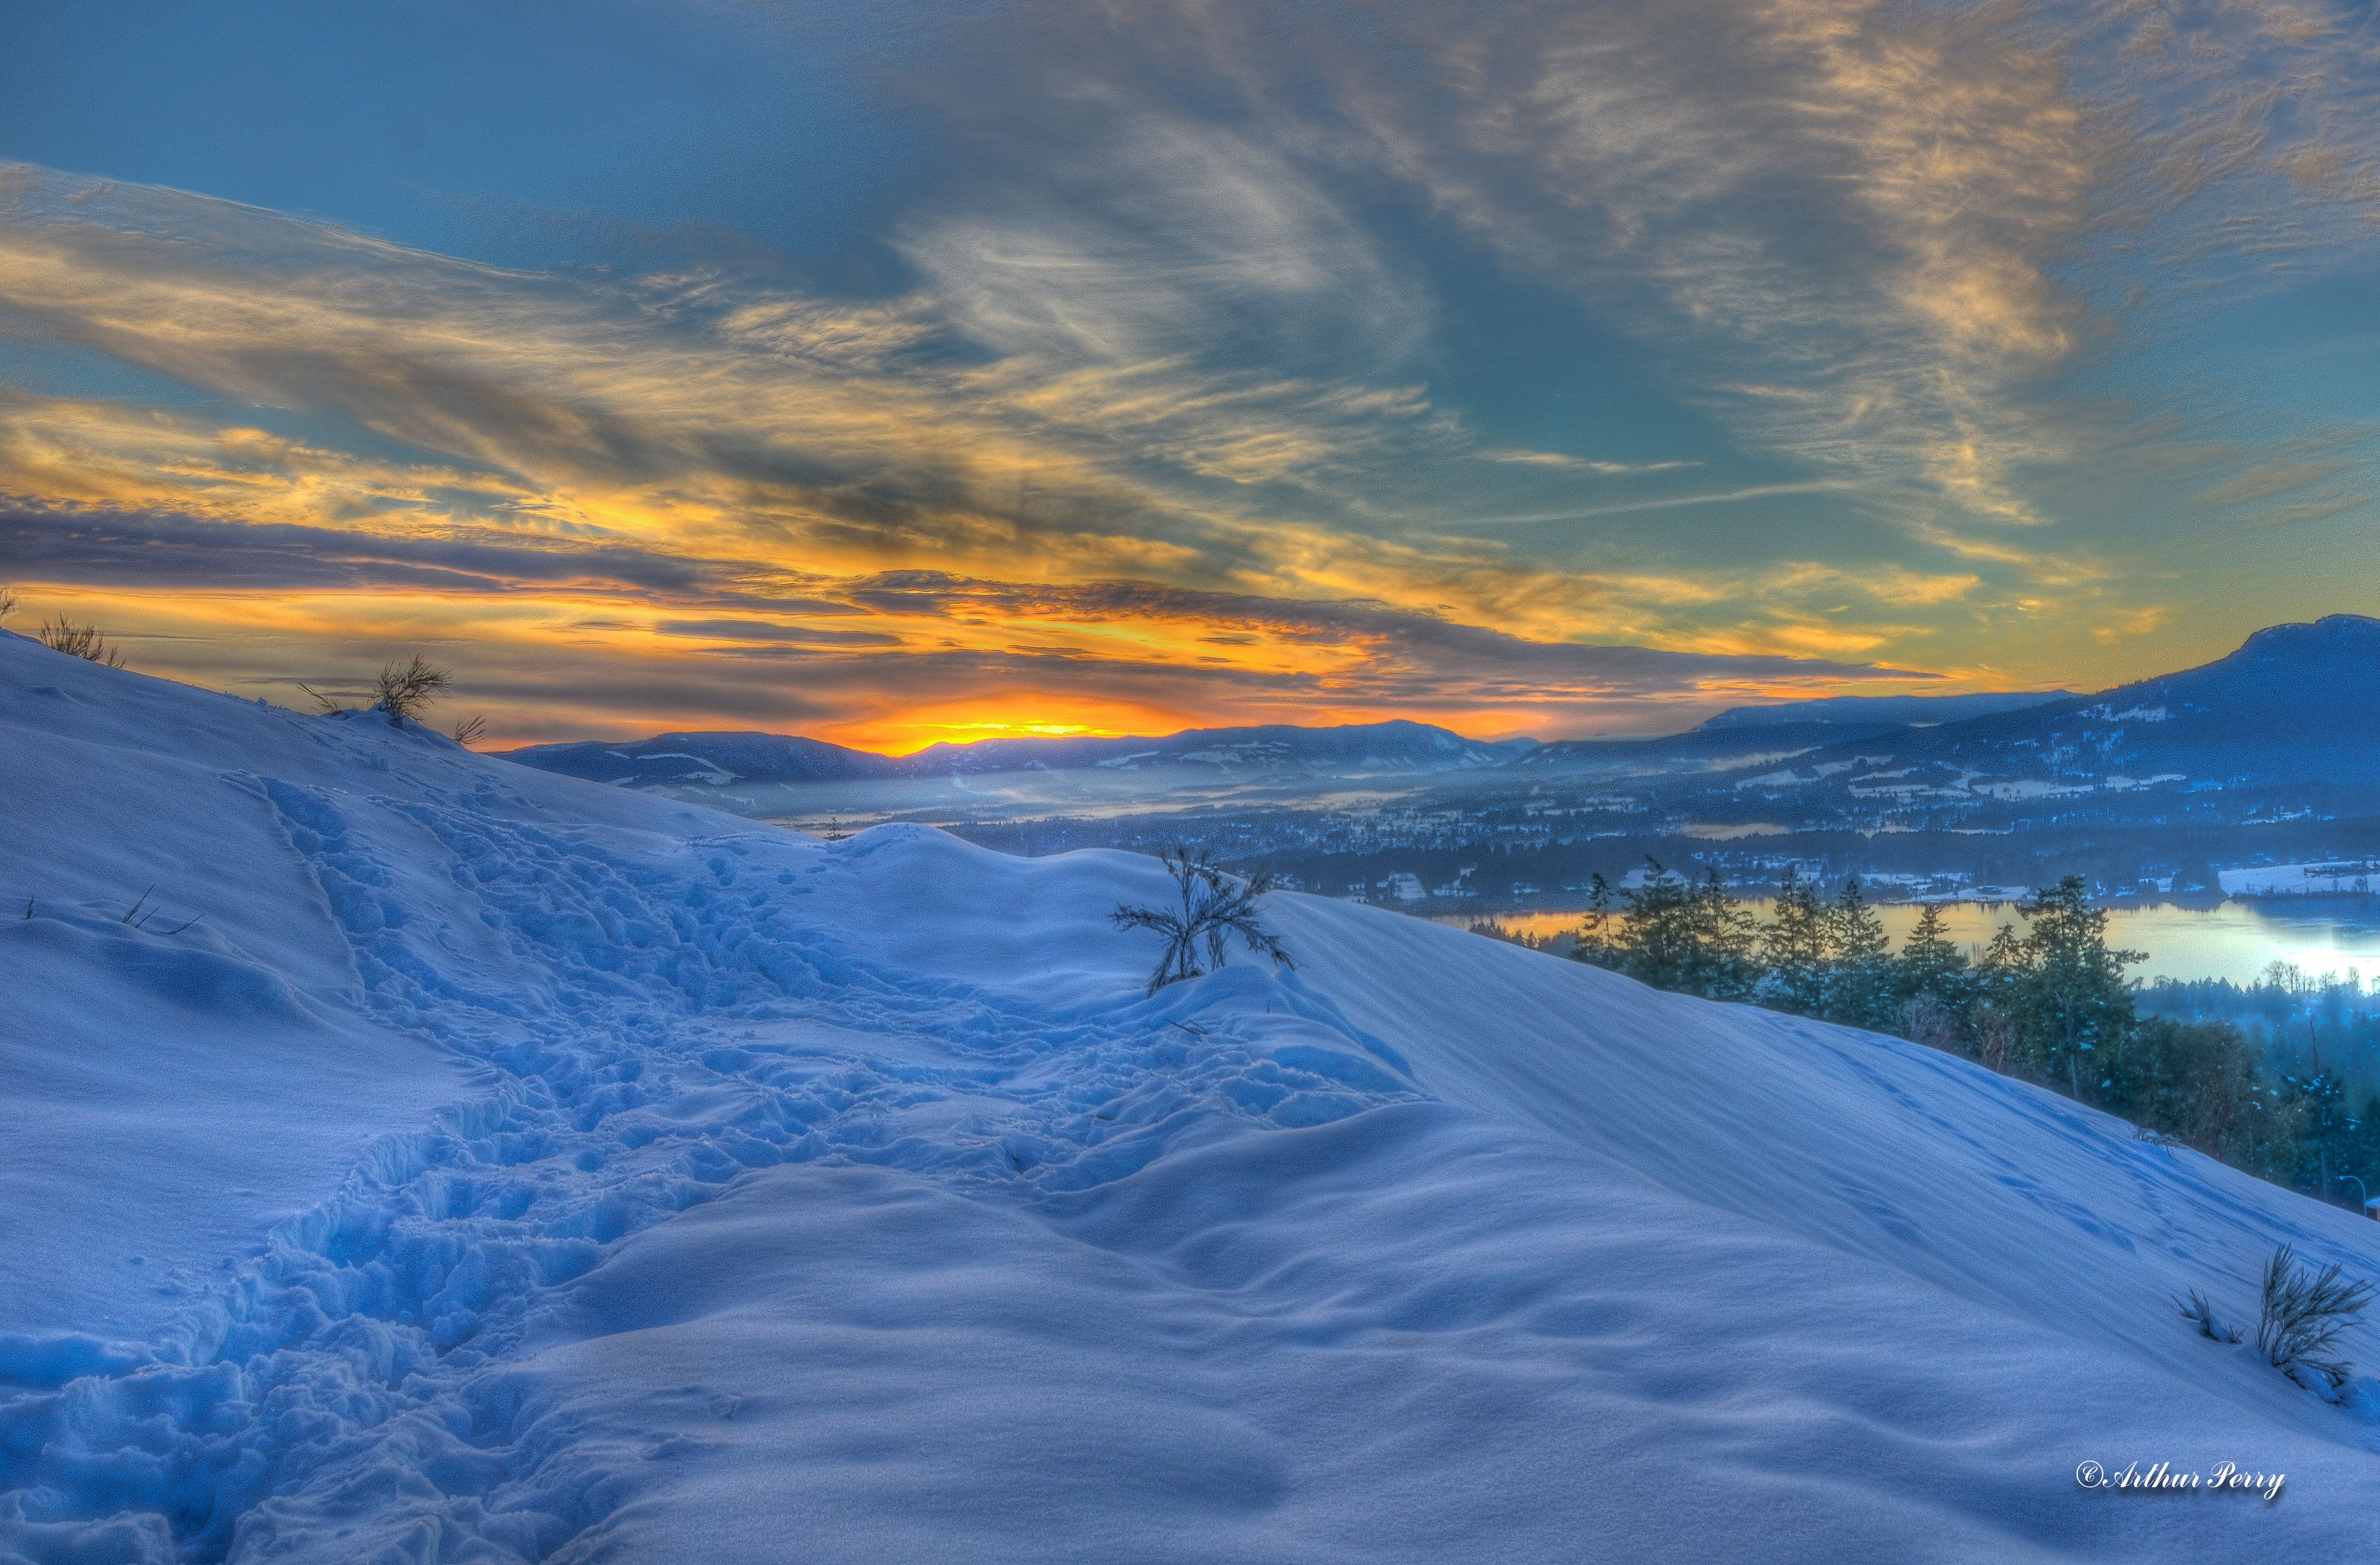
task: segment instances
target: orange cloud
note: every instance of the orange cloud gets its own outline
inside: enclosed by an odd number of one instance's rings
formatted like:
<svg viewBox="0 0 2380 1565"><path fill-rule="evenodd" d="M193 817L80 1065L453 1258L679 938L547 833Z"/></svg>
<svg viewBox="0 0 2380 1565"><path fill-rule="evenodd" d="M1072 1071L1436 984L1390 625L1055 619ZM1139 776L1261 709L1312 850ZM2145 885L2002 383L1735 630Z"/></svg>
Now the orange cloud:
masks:
<svg viewBox="0 0 2380 1565"><path fill-rule="evenodd" d="M1540 641L1363 601L1305 601L1166 588L1147 582L1021 583L929 572L793 576L750 562L687 559L608 542L405 536L115 513L55 511L0 516L0 541L32 568L19 583L29 618L60 612L100 624L127 646L134 667L240 693L295 699L298 685L358 690L382 661L420 650L455 670L455 706L486 713L500 741L695 727L784 727L898 751L971 733L1117 732L1252 722L1337 722L1409 716L1487 734L1568 734L1645 724L1648 704L1690 722L1693 713L1766 693L1907 683L1912 674L1866 664L1736 651L1705 654Z"/></svg>

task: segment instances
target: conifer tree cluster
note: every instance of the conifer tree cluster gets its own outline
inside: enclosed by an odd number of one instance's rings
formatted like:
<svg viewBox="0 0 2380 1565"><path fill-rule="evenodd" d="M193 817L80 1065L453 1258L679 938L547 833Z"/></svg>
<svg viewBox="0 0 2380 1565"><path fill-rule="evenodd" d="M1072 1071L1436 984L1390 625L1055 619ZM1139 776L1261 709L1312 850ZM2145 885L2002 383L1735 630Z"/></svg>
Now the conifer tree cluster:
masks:
<svg viewBox="0 0 2380 1565"><path fill-rule="evenodd" d="M1649 859L1650 872L1639 886L1619 891L1598 875L1592 883L1589 917L1575 950L1579 959L1620 971L1653 986L1717 1000L1748 1001L1774 1009L1882 1030L1891 1028L1902 1005L1914 995L1937 989L1944 1010L1964 1007L1949 976L1966 973L1966 960L1940 932L1938 914L1930 909L1912 942L1915 958L1897 964L1888 954L1888 940L1857 878L1849 879L1833 899L1790 869L1769 922L1761 925L1730 896L1715 870L1691 883Z"/></svg>
<svg viewBox="0 0 2380 1565"><path fill-rule="evenodd" d="M2126 968L2146 955L2107 945L2107 912L2093 906L2082 877L2068 876L2017 904L2025 931L2009 922L1973 957L1945 933L1940 907L1929 904L1896 954L1856 877L1832 894L1790 869L1767 923L1754 919L1713 872L1691 882L1651 860L1640 885L1620 890L1597 876L1573 955L1665 989L1761 1006L1903 1037L2042 1084L2135 1122L2146 1136L2180 1142L2267 1178L2352 1205L2379 1191L2380 1099L2369 1094L2356 1112L2345 1079L2320 1065L2268 1075L2254 1043L2233 1022L2140 1014Z"/></svg>

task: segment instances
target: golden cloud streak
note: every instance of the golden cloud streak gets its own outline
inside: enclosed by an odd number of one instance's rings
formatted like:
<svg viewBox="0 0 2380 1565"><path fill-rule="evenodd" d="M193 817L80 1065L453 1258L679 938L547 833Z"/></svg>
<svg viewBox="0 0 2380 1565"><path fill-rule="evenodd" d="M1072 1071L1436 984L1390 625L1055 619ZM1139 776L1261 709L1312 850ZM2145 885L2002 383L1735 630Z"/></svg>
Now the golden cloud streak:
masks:
<svg viewBox="0 0 2380 1565"><path fill-rule="evenodd" d="M492 528L515 534L642 540L690 557L755 559L830 577L911 568L1064 583L1127 576L1295 598L1362 598L1548 639L1634 640L1672 649L1808 647L1797 613L1742 571L1551 567L1496 541L1402 528L1391 535L1280 509L1288 490L1312 484L1363 463L1456 449L1451 427L1415 389L1212 370L1175 352L1124 362L1053 361L1021 353L988 364L953 361L937 304L922 295L870 306L835 306L715 276L648 277L615 285L503 272L200 197L63 181L18 167L0 175L0 293L20 322L260 409L260 417L18 395L0 439L0 491L106 506L383 531Z"/></svg>

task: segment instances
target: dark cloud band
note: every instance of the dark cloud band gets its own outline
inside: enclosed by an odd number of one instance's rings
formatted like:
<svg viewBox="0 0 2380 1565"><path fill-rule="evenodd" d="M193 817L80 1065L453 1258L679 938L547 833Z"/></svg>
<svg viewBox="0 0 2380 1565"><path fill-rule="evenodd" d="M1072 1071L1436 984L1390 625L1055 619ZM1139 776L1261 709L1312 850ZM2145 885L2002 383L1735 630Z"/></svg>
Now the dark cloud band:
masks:
<svg viewBox="0 0 2380 1565"><path fill-rule="evenodd" d="M805 722L964 700L1054 699L1182 711L1217 719L1342 720L1352 714L1533 714L1545 733L1590 731L1645 699L1674 703L1784 687L1935 677L1862 663L1537 641L1364 601L1293 601L1126 581L1034 585L920 571L795 579L748 562L690 559L612 542L381 535L285 524L244 524L183 516L19 506L0 514L0 567L20 581L89 591L263 594L348 593L443 597L467 623L479 603L598 596L617 606L605 617L576 615L562 625L585 639L535 654L482 646L477 691L536 708L548 734L564 714L668 712L665 721ZM1298 668L1167 651L1177 644L1331 654ZM1063 629L1125 622L1168 627L1149 650L1062 635ZM990 627L1033 627L1056 638L969 648L941 635ZM309 671L246 670L239 678L268 685L313 676ZM712 676L723 657L747 671L730 685ZM841 620L829 627L790 622L818 616Z"/></svg>

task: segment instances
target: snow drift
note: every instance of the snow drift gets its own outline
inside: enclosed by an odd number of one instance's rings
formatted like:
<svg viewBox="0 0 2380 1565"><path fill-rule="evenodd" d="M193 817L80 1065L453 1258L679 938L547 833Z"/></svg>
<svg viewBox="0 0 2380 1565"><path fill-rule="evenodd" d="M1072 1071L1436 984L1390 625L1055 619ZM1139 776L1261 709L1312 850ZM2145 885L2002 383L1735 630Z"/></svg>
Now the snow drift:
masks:
<svg viewBox="0 0 2380 1565"><path fill-rule="evenodd" d="M491 759L374 717L313 719L84 663L0 636L0 795L12 898L0 934L8 1033L0 1062L0 1561L1493 1560L2228 1559L2267 1549L2338 1559L2373 1552L2374 1383L2329 1401L2182 1323L2170 1299L2193 1287L2252 1325L2255 1273L2275 1243L2380 1278L2380 1228L2172 1149L2059 1098L1894 1039L1651 992L1625 979L1378 910L1287 895L1269 904L1298 969L1239 966L1143 998L1158 938L1111 928L1111 908L1164 893L1155 862L1111 852L1012 860L920 828L882 828L834 844ZM2082 1462L2286 1474L2282 1493L2149 1497L2077 1485Z"/></svg>

